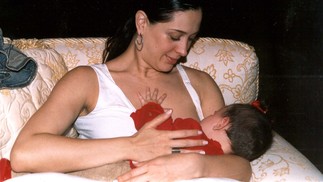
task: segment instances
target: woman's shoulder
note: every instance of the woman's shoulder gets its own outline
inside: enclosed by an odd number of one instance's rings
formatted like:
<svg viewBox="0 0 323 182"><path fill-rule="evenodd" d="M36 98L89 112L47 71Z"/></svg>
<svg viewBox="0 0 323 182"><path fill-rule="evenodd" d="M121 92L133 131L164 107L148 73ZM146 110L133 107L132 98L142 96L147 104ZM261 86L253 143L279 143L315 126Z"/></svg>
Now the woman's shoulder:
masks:
<svg viewBox="0 0 323 182"><path fill-rule="evenodd" d="M59 81L55 86L53 90L52 95L57 95L59 96L64 95L70 103L80 103L84 104L84 108L87 108L88 111L94 108L98 95L98 83L96 74L94 70L89 66L79 66L72 69L65 74L62 79L59 80Z"/></svg>
<svg viewBox="0 0 323 182"><path fill-rule="evenodd" d="M86 87L90 85L88 84L93 84L94 79L96 79L96 75L94 70L89 66L79 66L74 68L69 71L62 77L58 83L58 85L62 85L74 87Z"/></svg>
<svg viewBox="0 0 323 182"><path fill-rule="evenodd" d="M93 69L91 65L81 65L74 68L73 68L68 72L84 72L93 71Z"/></svg>
<svg viewBox="0 0 323 182"><path fill-rule="evenodd" d="M78 66L74 68L67 72L65 76L71 76L86 77L90 77L95 75L95 73L94 69L90 66L86 65L81 65L83 66Z"/></svg>

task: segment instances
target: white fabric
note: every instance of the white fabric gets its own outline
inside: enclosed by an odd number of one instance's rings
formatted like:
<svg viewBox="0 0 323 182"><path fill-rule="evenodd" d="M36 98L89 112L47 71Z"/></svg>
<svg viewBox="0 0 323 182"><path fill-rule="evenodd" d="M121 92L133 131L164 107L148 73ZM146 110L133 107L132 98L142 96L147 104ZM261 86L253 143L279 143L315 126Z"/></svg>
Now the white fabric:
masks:
<svg viewBox="0 0 323 182"><path fill-rule="evenodd" d="M60 181L77 182L101 182L99 181L90 179L76 176L67 174L59 173L49 172L47 173L37 173L29 174L21 176L6 180L6 181L3 182L56 182ZM225 178L197 178L199 179L184 180L176 181L179 182L237 182L236 180ZM118 182L117 180L113 180L113 182Z"/></svg>
<svg viewBox="0 0 323 182"><path fill-rule="evenodd" d="M97 64L91 66L95 71L97 75L99 84L99 95L97 104L93 111L86 116L82 116L77 119L75 123L75 127L79 134L79 138L111 138L123 136L128 136L133 135L136 131L135 126L130 114L135 111L135 108L125 95L121 89L117 86L109 72L108 67L104 64Z"/></svg>
<svg viewBox="0 0 323 182"><path fill-rule="evenodd" d="M203 120L204 116L202 111L199 97L195 90L191 84L191 83L188 76L185 71L182 65L179 64L176 66L180 74L185 86L189 93L192 99L196 109L197 113L199 117L200 121Z"/></svg>
<svg viewBox="0 0 323 182"><path fill-rule="evenodd" d="M3 182L99 182L99 181L81 177L77 176L70 175L61 173L47 172L49 173L38 173L28 174L9 179Z"/></svg>
<svg viewBox="0 0 323 182"><path fill-rule="evenodd" d="M195 179L185 180L175 181L178 182L238 182L237 180L226 178L197 178Z"/></svg>

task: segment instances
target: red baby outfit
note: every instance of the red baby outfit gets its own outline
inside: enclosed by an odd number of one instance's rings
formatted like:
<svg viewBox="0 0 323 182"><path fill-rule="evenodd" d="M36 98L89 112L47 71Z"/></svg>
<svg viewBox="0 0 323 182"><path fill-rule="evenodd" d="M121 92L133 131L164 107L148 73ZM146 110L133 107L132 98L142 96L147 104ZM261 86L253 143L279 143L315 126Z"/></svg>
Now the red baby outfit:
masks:
<svg viewBox="0 0 323 182"><path fill-rule="evenodd" d="M131 114L131 116L134 120L136 129L139 130L146 123L150 121L160 114L164 112L163 108L158 104L153 102L149 102L141 108L139 109L135 112ZM169 118L169 119L165 121L159 125L157 127L158 130L175 130L192 129L196 129L202 131L202 129L199 122L190 118L182 119L183 118L178 118L173 122L173 118ZM185 149L192 150L201 150L205 151L205 154L210 155L222 155L223 151L219 142L213 140L208 138L205 134L204 132L200 135L199 135L191 137L186 137L189 139L200 139L208 141L208 144L204 146L190 147L189 147ZM132 168L134 168L131 163L130 163Z"/></svg>

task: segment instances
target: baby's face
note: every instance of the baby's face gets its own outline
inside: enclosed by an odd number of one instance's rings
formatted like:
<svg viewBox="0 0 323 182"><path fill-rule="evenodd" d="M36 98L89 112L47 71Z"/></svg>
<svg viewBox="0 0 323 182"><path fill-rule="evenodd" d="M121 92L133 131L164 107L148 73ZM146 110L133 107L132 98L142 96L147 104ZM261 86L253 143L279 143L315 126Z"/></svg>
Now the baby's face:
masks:
<svg viewBox="0 0 323 182"><path fill-rule="evenodd" d="M223 117L222 114L224 112L224 108L214 112L214 114L207 117L203 119L200 123L203 131L206 135L207 137L220 143L223 151L227 154L232 153L231 144L231 142L227 135L226 130L229 129L230 125L229 118L227 117Z"/></svg>

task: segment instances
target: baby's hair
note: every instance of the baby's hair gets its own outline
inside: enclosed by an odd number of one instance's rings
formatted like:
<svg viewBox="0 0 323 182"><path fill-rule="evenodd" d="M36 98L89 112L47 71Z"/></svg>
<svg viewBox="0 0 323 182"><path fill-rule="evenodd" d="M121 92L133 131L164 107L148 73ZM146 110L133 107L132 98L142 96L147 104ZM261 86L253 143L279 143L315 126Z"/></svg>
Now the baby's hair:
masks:
<svg viewBox="0 0 323 182"><path fill-rule="evenodd" d="M231 141L231 146L233 153L237 155L245 158L250 161L251 161L259 157L267 151L270 147L272 143L273 137L272 131L271 122L264 113L255 107L251 105L247 104L234 104L226 106L223 117L229 117L230 123L230 127L227 131L227 135Z"/></svg>

